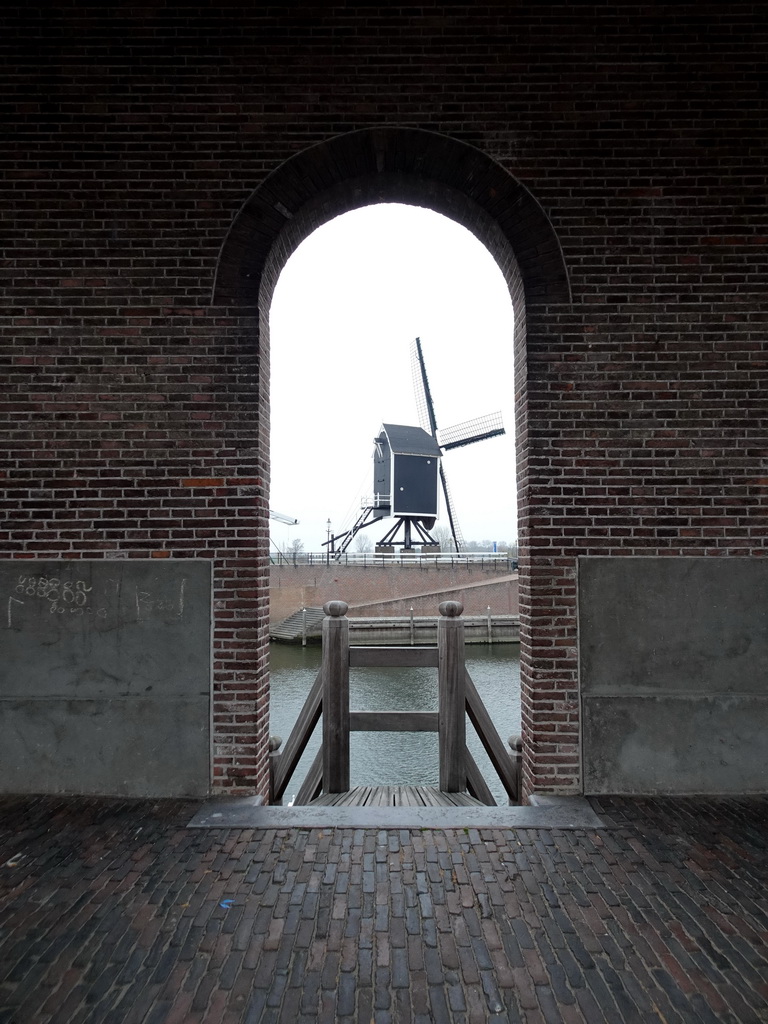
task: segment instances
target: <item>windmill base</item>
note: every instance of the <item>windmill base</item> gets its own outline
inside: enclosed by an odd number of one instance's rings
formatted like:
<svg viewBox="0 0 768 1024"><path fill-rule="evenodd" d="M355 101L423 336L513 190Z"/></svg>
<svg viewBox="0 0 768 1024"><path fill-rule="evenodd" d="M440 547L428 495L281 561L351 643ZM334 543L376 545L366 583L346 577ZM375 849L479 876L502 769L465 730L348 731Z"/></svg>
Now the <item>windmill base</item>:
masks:
<svg viewBox="0 0 768 1024"><path fill-rule="evenodd" d="M419 548L422 554L430 554L439 553L440 545L429 532L428 527L434 526L434 519L414 519L407 517L400 517L392 528L376 545L375 550L376 554L395 554L395 548L401 548L402 555L415 554ZM402 540L398 538L402 530Z"/></svg>
<svg viewBox="0 0 768 1024"><path fill-rule="evenodd" d="M424 544L419 548L415 547L407 548L402 548L398 556L404 558L422 556L420 557L436 556L440 554L442 549L439 544L435 545L431 544ZM374 549L374 554L378 556L393 556L397 553L394 545L379 545L377 544Z"/></svg>

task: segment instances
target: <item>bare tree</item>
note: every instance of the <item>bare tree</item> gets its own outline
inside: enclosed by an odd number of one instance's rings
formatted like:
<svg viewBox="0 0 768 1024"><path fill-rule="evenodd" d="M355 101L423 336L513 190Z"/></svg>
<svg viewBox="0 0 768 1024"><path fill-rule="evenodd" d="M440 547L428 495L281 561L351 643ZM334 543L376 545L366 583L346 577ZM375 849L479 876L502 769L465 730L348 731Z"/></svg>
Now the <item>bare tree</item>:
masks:
<svg viewBox="0 0 768 1024"><path fill-rule="evenodd" d="M447 553L455 551L455 543L450 528L443 525L437 525L431 531L432 535L439 542L441 552Z"/></svg>
<svg viewBox="0 0 768 1024"><path fill-rule="evenodd" d="M303 541L299 538L295 538L286 546L286 555L292 558L294 564L297 562L299 554L303 551L304 547Z"/></svg>

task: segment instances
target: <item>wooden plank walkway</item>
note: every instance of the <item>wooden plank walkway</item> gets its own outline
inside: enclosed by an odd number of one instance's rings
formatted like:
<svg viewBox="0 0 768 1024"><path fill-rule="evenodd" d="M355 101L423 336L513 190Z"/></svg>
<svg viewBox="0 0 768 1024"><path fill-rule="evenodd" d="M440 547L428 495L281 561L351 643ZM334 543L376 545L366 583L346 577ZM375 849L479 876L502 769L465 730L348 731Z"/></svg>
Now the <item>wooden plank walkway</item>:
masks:
<svg viewBox="0 0 768 1024"><path fill-rule="evenodd" d="M311 802L311 806L420 806L431 807L466 806L483 806L481 802L466 793L451 793L443 792L434 787L414 786L359 786L345 792L339 793L324 794Z"/></svg>

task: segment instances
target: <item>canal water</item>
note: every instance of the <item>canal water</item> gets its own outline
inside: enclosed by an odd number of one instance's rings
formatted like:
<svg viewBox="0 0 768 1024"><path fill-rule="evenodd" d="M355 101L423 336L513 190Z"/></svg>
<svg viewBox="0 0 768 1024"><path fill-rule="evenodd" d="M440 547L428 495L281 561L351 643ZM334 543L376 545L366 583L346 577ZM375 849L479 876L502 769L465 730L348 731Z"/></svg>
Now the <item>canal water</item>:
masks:
<svg viewBox="0 0 768 1024"><path fill-rule="evenodd" d="M438 739L436 733L351 733L351 785L438 785ZM466 666L506 747L509 736L520 732L520 699L519 646L515 644L469 645L466 649ZM437 670L428 668L355 668L350 671L350 705L352 710L432 711L437 709ZM286 741L320 667L321 649L319 645L302 646L271 643L270 648L271 679L270 732ZM471 725L467 719L468 744L498 804L507 804L507 796ZM286 791L284 803L292 802L320 745L320 722Z"/></svg>

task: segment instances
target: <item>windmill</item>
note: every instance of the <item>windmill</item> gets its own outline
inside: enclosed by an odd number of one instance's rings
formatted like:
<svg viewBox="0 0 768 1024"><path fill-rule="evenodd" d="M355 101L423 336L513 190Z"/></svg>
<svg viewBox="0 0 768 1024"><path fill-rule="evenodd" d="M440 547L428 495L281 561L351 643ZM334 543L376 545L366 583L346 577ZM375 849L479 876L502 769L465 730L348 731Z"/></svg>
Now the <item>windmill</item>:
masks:
<svg viewBox="0 0 768 1024"><path fill-rule="evenodd" d="M500 412L461 423L444 430L438 430L420 339L416 338L412 346L411 358L416 401L420 427L383 423L374 442L374 496L372 501L364 502L358 519L350 529L329 538L324 544L338 561L359 531L384 518L395 517L395 524L377 544L377 553L393 552L396 545L411 551L415 543L439 551L439 545L430 533L438 514L438 493L442 489L456 552L463 550L464 544L442 461L444 451L473 444L505 433Z"/></svg>

